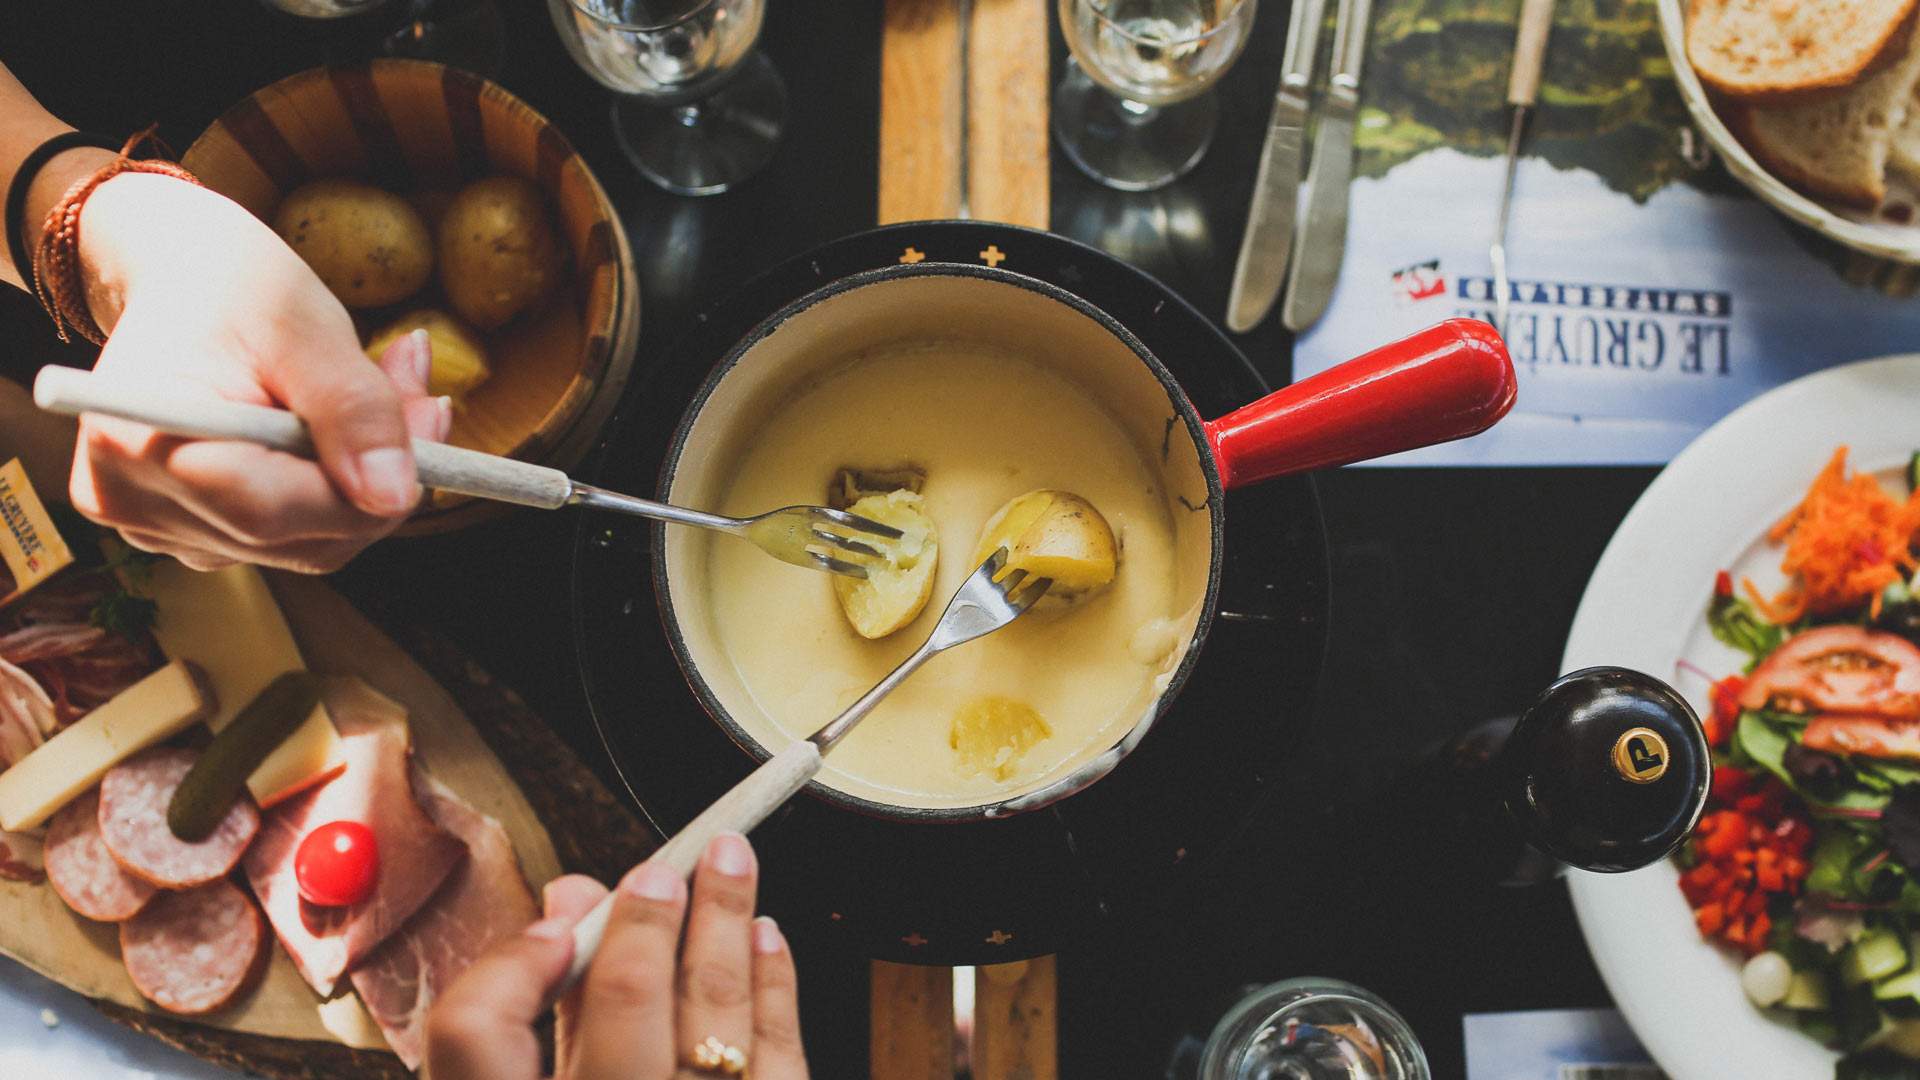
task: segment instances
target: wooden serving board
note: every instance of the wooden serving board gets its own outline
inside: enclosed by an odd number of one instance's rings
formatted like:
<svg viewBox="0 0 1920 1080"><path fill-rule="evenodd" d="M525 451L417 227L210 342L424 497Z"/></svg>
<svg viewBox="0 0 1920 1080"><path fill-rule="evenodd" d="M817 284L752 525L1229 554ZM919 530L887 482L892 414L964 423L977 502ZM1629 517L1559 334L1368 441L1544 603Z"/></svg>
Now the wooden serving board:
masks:
<svg viewBox="0 0 1920 1080"><path fill-rule="evenodd" d="M651 834L520 700L446 643L418 632L405 635L422 657L419 662L323 581L291 575L267 575L310 669L320 673L356 675L408 708L417 759L473 807L499 820L512 838L523 872L535 890L567 867L611 879L652 850ZM113 1018L202 1057L270 1077L322 1078L403 1077L408 1074L369 1025L358 1033L329 1031L321 1022L317 999L276 943L265 975L234 1004L199 1022L159 1012L136 994L119 959L116 929L75 917L48 886L0 882L0 952L95 1000ZM558 851L547 826L564 839Z"/></svg>

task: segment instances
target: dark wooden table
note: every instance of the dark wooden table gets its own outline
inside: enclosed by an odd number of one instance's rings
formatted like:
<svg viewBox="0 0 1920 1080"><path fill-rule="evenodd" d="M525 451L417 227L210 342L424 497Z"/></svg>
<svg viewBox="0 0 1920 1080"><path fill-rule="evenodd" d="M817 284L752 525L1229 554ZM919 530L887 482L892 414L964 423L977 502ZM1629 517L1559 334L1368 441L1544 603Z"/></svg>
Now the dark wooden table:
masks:
<svg viewBox="0 0 1920 1080"><path fill-rule="evenodd" d="M1180 1034L1217 1016L1216 998L1242 984L1310 973L1348 978L1378 992L1408 1015L1442 1078L1463 1075L1462 1018L1465 1012L1606 1004L1561 884L1509 890L1395 856L1392 838L1421 817L1395 780L1420 750L1474 720L1519 708L1556 675L1564 638L1586 580L1607 538L1654 473L1649 469L1345 470L1319 478L1334 569L1331 641L1313 727L1249 830L1205 871L1219 882L1202 909L1146 925L1118 926L1060 960L1060 1072L1089 1080L1159 1075ZM772 3L762 44L788 81L793 106L786 140L772 168L732 194L706 199L677 199L648 186L622 159L606 126L607 95L569 62L539 2L504 3L511 44L498 80L556 122L587 158L624 214L643 280L643 335L632 393L646 393L645 372L697 310L752 273L816 244L875 223L879 2ZM81 127L121 133L155 121L177 149L232 101L317 59L314 42L249 0L68 0L10 6L0 31L0 58L57 113ZM514 687L617 788L581 691L569 642L569 517L528 512L453 536L381 544L338 577L349 596L395 599ZM1223 308L1284 32L1285 5L1263 5L1250 49L1221 85L1222 125L1212 152L1190 176L1160 193L1127 196L1095 186L1055 157L1051 216L1056 230L1111 251L1160 277L1216 318ZM802 965L805 1026L817 1077L838 1079L867 1072L867 964L801 936L794 942ZM0 296L0 370L19 378L56 357L85 363L85 351L63 350L30 300L9 290ZM1241 342L1269 382L1288 380L1291 341L1275 317Z"/></svg>

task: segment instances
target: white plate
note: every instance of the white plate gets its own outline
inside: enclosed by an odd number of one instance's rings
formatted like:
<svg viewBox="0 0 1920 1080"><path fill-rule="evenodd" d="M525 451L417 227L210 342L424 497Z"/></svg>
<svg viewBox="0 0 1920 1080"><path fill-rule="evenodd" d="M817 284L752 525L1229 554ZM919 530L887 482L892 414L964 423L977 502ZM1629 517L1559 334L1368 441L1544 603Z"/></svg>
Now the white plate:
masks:
<svg viewBox="0 0 1920 1080"><path fill-rule="evenodd" d="M1599 560L1576 615L1561 667L1567 671L1597 664L1623 665L1670 680L1703 714L1708 710L1707 681L1675 667L1682 657L1717 676L1736 671L1745 657L1712 639L1703 616L1717 570L1727 568L1769 591L1780 585L1779 551L1764 541L1766 529L1797 502L1838 445L1850 446L1849 466L1893 476L1920 445L1920 353L1850 364L1804 377L1755 399L1711 427L1674 459L1634 505ZM1611 994L1648 1050L1672 1080L1830 1080L1835 1053L1750 1006L1739 987L1737 959L1699 938L1670 861L1617 876L1570 871L1568 885L1586 940Z"/></svg>
<svg viewBox="0 0 1920 1080"><path fill-rule="evenodd" d="M1871 214L1831 207L1798 192L1770 174L1733 135L1713 110L1706 92L1686 56L1683 0L1657 0L1662 39L1681 95L1698 128L1734 176L1768 204L1799 223L1866 254L1907 263L1920 263L1920 224L1899 224L1874 218Z"/></svg>

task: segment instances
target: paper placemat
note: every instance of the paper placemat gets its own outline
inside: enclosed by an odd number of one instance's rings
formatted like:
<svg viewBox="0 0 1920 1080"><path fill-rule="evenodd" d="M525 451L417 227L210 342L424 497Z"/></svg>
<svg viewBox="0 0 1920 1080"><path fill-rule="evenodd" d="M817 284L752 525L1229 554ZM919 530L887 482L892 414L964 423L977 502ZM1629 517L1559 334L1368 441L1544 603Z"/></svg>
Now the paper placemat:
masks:
<svg viewBox="0 0 1920 1080"><path fill-rule="evenodd" d="M1521 386L1514 414L1483 436L1374 462L1395 465L1661 465L1707 426L1749 398L1810 371L1863 358L1920 349L1920 300L1889 294L1913 288L1912 269L1868 263L1777 215L1714 166L1704 169L1660 39L1652 0L1560 0L1546 63L1546 80L1516 180L1508 233L1511 309L1506 333ZM1450 316L1495 317L1489 246L1495 224L1509 114L1503 100L1517 4L1490 6L1476 0L1382 0L1371 32L1344 267L1329 310L1296 344L1295 377L1305 377L1378 344Z"/></svg>
<svg viewBox="0 0 1920 1080"><path fill-rule="evenodd" d="M1664 1074L1654 1065L1617 1010L1609 1009L1563 1009L1466 1015L1463 1023L1468 1080L1665 1080Z"/></svg>

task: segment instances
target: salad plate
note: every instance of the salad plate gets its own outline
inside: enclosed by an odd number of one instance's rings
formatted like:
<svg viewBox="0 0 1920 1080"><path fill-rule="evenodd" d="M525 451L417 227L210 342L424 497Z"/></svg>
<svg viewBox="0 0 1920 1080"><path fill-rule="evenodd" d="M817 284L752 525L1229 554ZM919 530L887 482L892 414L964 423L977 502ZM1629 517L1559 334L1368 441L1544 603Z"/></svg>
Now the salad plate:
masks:
<svg viewBox="0 0 1920 1080"><path fill-rule="evenodd" d="M1680 689L1703 717L1712 715L1712 681L1745 669L1750 655L1715 638L1706 616L1721 571L1771 597L1785 585L1780 546L1766 539L1770 527L1800 503L1814 479L1844 444L1852 470L1879 476L1889 491L1904 491L1906 469L1920 443L1920 353L1854 363L1810 375L1757 398L1714 425L1673 460L1630 511L1601 557L1577 611L1561 667L1569 671L1596 664L1619 664L1659 675ZM1570 872L1569 890L1588 946L1615 1001L1649 1052L1672 1080L1721 1080L1732 1077L1826 1080L1834 1075L1839 1054L1803 1033L1778 1011L1761 1011L1742 992L1740 954L1703 939L1679 883L1681 868L1670 861L1620 876Z"/></svg>

